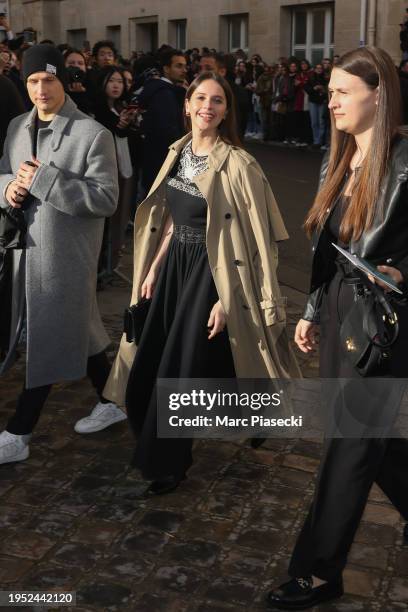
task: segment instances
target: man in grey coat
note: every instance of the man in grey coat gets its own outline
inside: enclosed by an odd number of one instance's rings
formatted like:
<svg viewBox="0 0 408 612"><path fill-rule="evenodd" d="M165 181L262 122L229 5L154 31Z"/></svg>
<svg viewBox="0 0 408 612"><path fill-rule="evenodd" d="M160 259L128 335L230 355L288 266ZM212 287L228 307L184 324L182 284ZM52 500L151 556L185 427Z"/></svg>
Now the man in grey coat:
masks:
<svg viewBox="0 0 408 612"><path fill-rule="evenodd" d="M26 380L14 414L0 436L0 463L24 460L29 456L29 439L53 383L63 380L74 380L88 374L100 397L99 410L110 411L112 423L126 418L122 411L102 398L102 391L111 368L105 352L109 340L101 320L96 300L97 266L105 218L113 214L117 205L118 191L116 157L113 139L109 131L79 110L64 91L65 71L62 55L54 46L45 44L32 47L24 53L23 70L29 95L34 105L32 112L17 117L10 123L0 165L0 208L22 209L27 223L26 248L13 251L12 314L10 341L7 356L1 365L0 374L13 364L18 343L25 335L27 347Z"/></svg>

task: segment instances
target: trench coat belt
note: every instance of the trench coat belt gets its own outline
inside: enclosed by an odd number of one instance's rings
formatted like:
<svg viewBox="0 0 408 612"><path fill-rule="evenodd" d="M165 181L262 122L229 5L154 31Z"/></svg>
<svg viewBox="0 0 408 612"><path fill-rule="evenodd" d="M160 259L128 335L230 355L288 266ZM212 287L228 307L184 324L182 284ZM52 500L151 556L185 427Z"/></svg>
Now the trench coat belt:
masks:
<svg viewBox="0 0 408 612"><path fill-rule="evenodd" d="M270 300L264 300L260 302L260 305L262 309L266 309L276 307L279 305L276 300L272 299ZM280 298L281 301L285 299L284 298Z"/></svg>

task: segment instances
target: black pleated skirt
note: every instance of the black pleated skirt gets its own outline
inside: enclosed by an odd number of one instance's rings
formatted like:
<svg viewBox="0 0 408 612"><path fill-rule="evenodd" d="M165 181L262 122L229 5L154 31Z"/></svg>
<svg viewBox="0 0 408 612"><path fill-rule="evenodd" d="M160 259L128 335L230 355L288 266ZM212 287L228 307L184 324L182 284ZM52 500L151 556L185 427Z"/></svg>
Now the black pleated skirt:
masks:
<svg viewBox="0 0 408 612"><path fill-rule="evenodd" d="M192 464L192 439L171 439L157 438L157 411L156 378L228 378L236 376L228 335L226 329L209 341L207 326L211 308L219 300L209 265L205 243L182 241L173 236L153 294L152 302L128 382L126 402L130 424L137 437L137 443L132 465L141 469L144 478L155 480L172 475L180 478Z"/></svg>

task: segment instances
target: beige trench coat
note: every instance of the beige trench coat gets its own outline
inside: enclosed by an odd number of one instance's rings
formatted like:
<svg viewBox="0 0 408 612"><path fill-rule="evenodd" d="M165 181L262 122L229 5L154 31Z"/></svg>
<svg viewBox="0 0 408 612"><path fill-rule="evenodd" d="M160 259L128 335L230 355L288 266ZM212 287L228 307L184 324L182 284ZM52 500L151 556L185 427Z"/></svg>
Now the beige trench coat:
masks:
<svg viewBox="0 0 408 612"><path fill-rule="evenodd" d="M287 339L285 306L277 280L278 248L276 242L289 238L268 181L256 160L241 148L229 145L219 138L208 158L209 169L193 179L207 201L207 247L209 263L220 300L226 315L227 325L236 374L240 378L281 378L300 377L301 373ZM165 194L165 180L184 146L192 136L188 135L171 145L167 157L146 199L140 204L135 217L133 289L131 303L137 303L140 298L141 287L159 244L169 212ZM104 392L104 397L124 407L127 381L137 347L123 336L120 347Z"/></svg>

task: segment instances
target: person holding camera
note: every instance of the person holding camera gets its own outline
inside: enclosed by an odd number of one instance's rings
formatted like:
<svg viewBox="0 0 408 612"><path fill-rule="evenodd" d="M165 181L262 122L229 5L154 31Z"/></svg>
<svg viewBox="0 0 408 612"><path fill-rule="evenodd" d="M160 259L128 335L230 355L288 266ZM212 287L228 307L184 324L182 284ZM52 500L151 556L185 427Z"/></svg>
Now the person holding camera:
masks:
<svg viewBox="0 0 408 612"><path fill-rule="evenodd" d="M94 96L89 91L91 85L87 75L86 59L82 52L74 48L68 48L64 54L64 61L68 77L68 93L79 109L89 116L92 112L92 100Z"/></svg>
<svg viewBox="0 0 408 612"><path fill-rule="evenodd" d="M41 44L26 50L23 59L23 74L30 97L34 105L33 110L12 120L9 127L0 166L0 207L6 211L17 209L23 210L26 224L25 248L17 248L13 251L12 274L12 315L7 355L0 368L0 375L14 363L18 346L25 336L27 346L25 383L14 413L0 437L0 463L22 461L29 456L28 442L53 383L81 378L88 374L103 404L102 392L111 368L105 352L110 341L103 326L96 299L97 267L105 217L112 215L116 209L118 193L115 150L112 136L108 130L78 110L72 100L65 93L66 73L62 54L53 45ZM124 416L121 411L110 404L112 418Z"/></svg>

